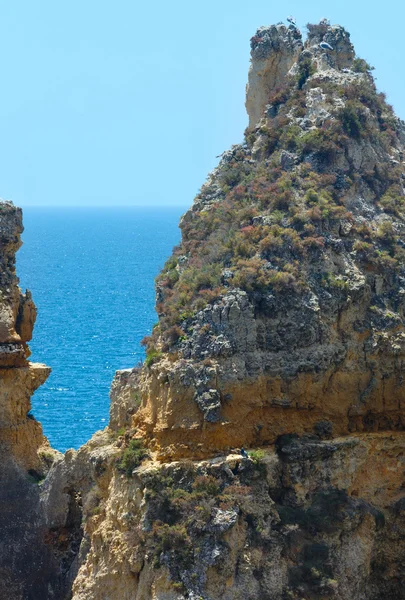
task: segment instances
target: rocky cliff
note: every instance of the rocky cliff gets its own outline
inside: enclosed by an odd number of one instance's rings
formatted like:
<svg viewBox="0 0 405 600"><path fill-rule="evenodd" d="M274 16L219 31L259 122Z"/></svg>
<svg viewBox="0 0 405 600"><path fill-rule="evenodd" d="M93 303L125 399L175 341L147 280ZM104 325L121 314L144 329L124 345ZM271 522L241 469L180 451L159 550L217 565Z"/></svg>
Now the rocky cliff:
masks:
<svg viewBox="0 0 405 600"><path fill-rule="evenodd" d="M356 56L348 33L340 26L332 27L325 22L311 26L305 43L296 29L282 25L259 29L251 41L252 57L246 103L250 119L244 142L225 153L181 223L182 240L157 281L157 309L160 322L147 341L147 364L137 378L140 404L133 422L161 457L202 456L234 446L271 444L284 432L311 432L318 421L328 419L336 436L357 431L403 430L404 290L404 167L403 158L404 126L375 87L368 63ZM323 40L333 50L319 47Z"/></svg>
<svg viewBox="0 0 405 600"><path fill-rule="evenodd" d="M56 568L50 549L44 541L46 531L44 515L40 508L39 481L44 478L54 455L42 433L42 428L30 412L31 406L30 400L33 393L46 379L50 371L45 365L28 363L29 351L27 344L31 337L36 315L36 310L29 292L22 294L19 288L15 268L15 254L20 245L20 235L22 231L22 211L8 202L0 202L0 464L0 529L1 533L0 550L0 598L31 599L46 598L54 583Z"/></svg>
<svg viewBox="0 0 405 600"><path fill-rule="evenodd" d="M182 240L156 281L158 324L144 342L148 353L143 367L118 372L112 385L110 424L78 451L54 457L49 472L41 471L38 449L43 440L39 427L14 409L22 401L9 390L22 389L28 411L31 389L27 383L0 391L14 412L5 431L4 463L16 465L21 480L30 472L43 474L32 505L38 549L17 530L13 536L34 566L44 547L49 556L48 571L35 570L39 587L26 593L28 577L19 570L7 598L72 598L76 600L324 600L404 600L405 557L404 308L404 125L377 91L368 64L356 56L347 31L324 21L309 27L305 42L295 26L276 25L259 29L251 41L251 60L246 105L250 120L243 143L226 151L181 222ZM4 204L4 298L4 374L45 372L25 362L35 312L29 295L20 298L13 265L21 227L19 210ZM15 522L14 508L3 501L0 514ZM9 429L18 424L22 435L12 438ZM241 456L241 445L248 449L249 456ZM28 491L20 495L28 504Z"/></svg>
<svg viewBox="0 0 405 600"><path fill-rule="evenodd" d="M110 463L96 479L85 516L88 553L73 585L73 599L80 600L104 598L130 600L244 600L327 599L364 600L403 599L405 514L403 480L404 462L404 438L401 432L391 434L373 433L323 440L319 437L281 436L276 446L252 453L250 459L242 459L238 452L203 461L180 461L160 464L150 461L126 474L118 472ZM89 456L102 455L94 446Z"/></svg>

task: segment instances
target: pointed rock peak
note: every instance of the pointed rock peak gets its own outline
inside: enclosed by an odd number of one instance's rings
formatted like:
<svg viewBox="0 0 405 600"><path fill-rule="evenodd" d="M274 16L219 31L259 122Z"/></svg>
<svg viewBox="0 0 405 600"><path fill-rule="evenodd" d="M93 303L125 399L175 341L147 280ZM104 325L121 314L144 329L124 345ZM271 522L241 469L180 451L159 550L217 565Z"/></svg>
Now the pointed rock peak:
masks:
<svg viewBox="0 0 405 600"><path fill-rule="evenodd" d="M296 62L303 47L301 32L293 26L287 27L283 25L272 25L267 27L261 27L251 39L251 62L246 93L246 107L249 118L249 127L253 127L261 119L271 91L278 87L282 86L290 69Z"/></svg>
<svg viewBox="0 0 405 600"><path fill-rule="evenodd" d="M282 24L274 25L260 27L250 41L251 49L251 54L252 60L257 60L266 59L275 52L281 51L289 49L302 48L303 44L301 33L298 29L292 26L287 27Z"/></svg>
<svg viewBox="0 0 405 600"><path fill-rule="evenodd" d="M300 30L292 24L288 27L282 24L259 28L251 40L251 61L246 92L246 107L249 118L249 128L252 129L261 119L269 102L269 98L277 89L291 83L292 76L298 76L298 86L300 87L300 74L307 69L305 79L316 72L343 71L347 69L352 69L355 63L355 51L350 39L350 34L340 25L331 25L324 19L317 24L307 24L308 36L304 44Z"/></svg>
<svg viewBox="0 0 405 600"><path fill-rule="evenodd" d="M350 40L350 35L341 25L330 25L328 21L323 19L319 24L307 24L308 37L305 43L305 48L310 50L314 55L319 57L326 54L328 58L327 62L330 66L338 69L351 68L355 55L354 47ZM321 44L327 47L322 48Z"/></svg>

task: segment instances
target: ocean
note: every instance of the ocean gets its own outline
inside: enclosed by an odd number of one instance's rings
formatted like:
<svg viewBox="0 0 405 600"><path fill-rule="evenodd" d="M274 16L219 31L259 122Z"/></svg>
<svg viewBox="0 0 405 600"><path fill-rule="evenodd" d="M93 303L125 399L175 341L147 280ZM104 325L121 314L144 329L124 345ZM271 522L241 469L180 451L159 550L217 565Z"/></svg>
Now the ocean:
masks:
<svg viewBox="0 0 405 600"><path fill-rule="evenodd" d="M88 440L94 432L105 427L109 417L109 390L115 370L132 367L145 357L139 341L149 333L157 319L155 311L154 279L180 238L178 223L184 208L25 208L24 215L23 247L17 252L17 271L22 289L30 289L39 312L30 346L32 352L31 361L44 363L52 368L52 373L46 383L34 394L32 414L42 423L44 432L53 447L61 451L71 448L77 448Z"/></svg>

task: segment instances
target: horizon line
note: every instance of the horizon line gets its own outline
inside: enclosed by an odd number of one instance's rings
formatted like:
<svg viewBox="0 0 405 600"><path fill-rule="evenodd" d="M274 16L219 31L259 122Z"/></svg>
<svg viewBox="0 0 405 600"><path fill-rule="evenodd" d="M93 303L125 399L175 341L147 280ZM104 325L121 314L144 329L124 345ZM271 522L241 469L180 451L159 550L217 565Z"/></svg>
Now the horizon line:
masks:
<svg viewBox="0 0 405 600"><path fill-rule="evenodd" d="M23 209L30 208L96 208L160 208L188 208L192 205L188 204L159 204L149 205L143 204L131 205L127 204L121 205L97 205L93 204L81 205L61 205L39 204L19 205L12 202L15 206Z"/></svg>

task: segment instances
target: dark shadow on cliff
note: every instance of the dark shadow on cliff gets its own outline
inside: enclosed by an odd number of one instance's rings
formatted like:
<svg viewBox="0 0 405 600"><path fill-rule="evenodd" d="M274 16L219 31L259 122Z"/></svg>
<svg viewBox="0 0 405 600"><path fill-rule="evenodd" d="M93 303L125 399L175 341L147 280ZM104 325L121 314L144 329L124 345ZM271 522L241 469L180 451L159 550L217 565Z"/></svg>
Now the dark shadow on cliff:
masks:
<svg viewBox="0 0 405 600"><path fill-rule="evenodd" d="M38 485L32 477L21 470L14 462L10 461L10 455L0 451L0 458L2 466L0 473L0 530L2 534L0 540L0 600L44 600L48 598L62 599L57 590L57 576L58 566L46 541L46 529L44 519L39 509L40 502Z"/></svg>

